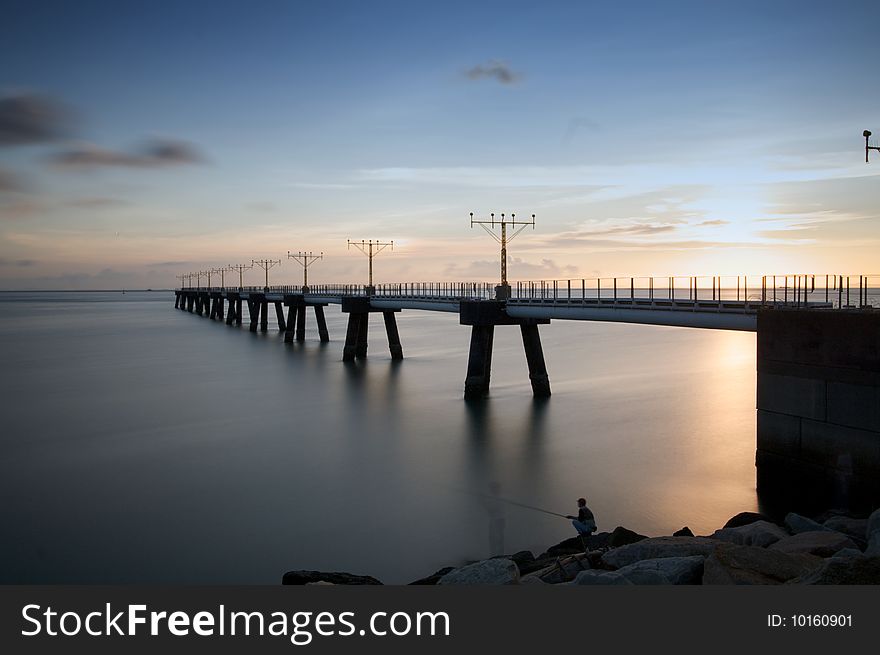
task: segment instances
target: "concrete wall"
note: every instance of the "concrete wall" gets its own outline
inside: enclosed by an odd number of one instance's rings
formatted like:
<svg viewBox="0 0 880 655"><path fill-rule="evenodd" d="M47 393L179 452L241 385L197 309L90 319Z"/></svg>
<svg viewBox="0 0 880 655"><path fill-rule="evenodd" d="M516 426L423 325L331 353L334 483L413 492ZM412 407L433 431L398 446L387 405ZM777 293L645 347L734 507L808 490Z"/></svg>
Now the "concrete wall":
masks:
<svg viewBox="0 0 880 655"><path fill-rule="evenodd" d="M868 310L839 311L767 309L759 312L757 332L757 476L759 493L779 502L814 508L846 507L865 508L880 504L880 312Z"/></svg>

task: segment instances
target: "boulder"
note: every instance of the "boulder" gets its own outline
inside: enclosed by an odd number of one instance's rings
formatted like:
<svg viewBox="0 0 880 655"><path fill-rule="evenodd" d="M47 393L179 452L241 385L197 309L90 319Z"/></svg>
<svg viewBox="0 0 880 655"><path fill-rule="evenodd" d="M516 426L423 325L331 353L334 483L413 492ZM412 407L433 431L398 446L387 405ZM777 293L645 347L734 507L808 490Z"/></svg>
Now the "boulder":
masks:
<svg viewBox="0 0 880 655"><path fill-rule="evenodd" d="M860 550L852 548L844 548L837 552L831 557L836 558L840 558L861 557L864 555Z"/></svg>
<svg viewBox="0 0 880 655"><path fill-rule="evenodd" d="M356 575L344 572L327 572L307 570L294 570L283 574L282 585L302 585L318 583L329 583L339 585L382 585L382 582L370 576L366 576Z"/></svg>
<svg viewBox="0 0 880 655"><path fill-rule="evenodd" d="M436 585L443 576L452 571L456 567L444 567L431 575L421 579L408 583L411 585Z"/></svg>
<svg viewBox="0 0 880 655"><path fill-rule="evenodd" d="M817 570L794 581L801 584L822 585L856 585L867 584L876 585L880 584L880 557L864 557L858 556L849 558L835 557L829 559Z"/></svg>
<svg viewBox="0 0 880 655"><path fill-rule="evenodd" d="M648 538L646 536L637 533L621 526L617 526L611 533L608 540L608 546L611 548L616 548L641 541Z"/></svg>
<svg viewBox="0 0 880 655"><path fill-rule="evenodd" d="M721 542L706 560L704 565L703 584L763 584L767 585L780 584L807 574L822 566L822 559L808 554L791 554L754 546L745 546Z"/></svg>
<svg viewBox="0 0 880 655"><path fill-rule="evenodd" d="M742 512L729 519L722 529L739 527L758 521L766 521L770 522L769 518L763 514L752 512Z"/></svg>
<svg viewBox="0 0 880 655"><path fill-rule="evenodd" d="M701 584L705 558L699 555L686 557L669 557L644 560L634 563L619 569L615 571L635 584Z"/></svg>
<svg viewBox="0 0 880 655"><path fill-rule="evenodd" d="M511 560L506 558L495 558L481 561L453 570L441 577L437 584L442 585L493 585L514 584L518 583L520 576L517 565Z"/></svg>
<svg viewBox="0 0 880 655"><path fill-rule="evenodd" d="M820 531L826 529L820 523L792 512L787 514L784 520L785 525L792 534L797 534L803 532L807 532Z"/></svg>
<svg viewBox="0 0 880 655"><path fill-rule="evenodd" d="M712 538L739 545L766 547L788 536L787 532L775 524L763 520L760 520L737 527L718 530L712 535Z"/></svg>
<svg viewBox="0 0 880 655"><path fill-rule="evenodd" d="M867 519L859 519L846 516L833 516L824 522L822 526L827 529L842 533L850 537L858 545L864 547L866 540L867 527L868 523Z"/></svg>
<svg viewBox="0 0 880 655"><path fill-rule="evenodd" d="M769 549L787 553L805 553L823 557L830 557L844 548L856 548L856 544L847 536L838 532L822 530L824 531L803 532L783 538L771 545Z"/></svg>
<svg viewBox="0 0 880 655"><path fill-rule="evenodd" d="M584 552L586 544L587 550L593 550L607 547L610 533L604 532L585 537L581 541L581 537L577 536L567 539L551 547L545 552L540 555L537 559L544 559L550 557L566 556Z"/></svg>
<svg viewBox="0 0 880 655"><path fill-rule="evenodd" d="M683 536L692 537L696 535L691 531L689 527L686 526L681 529L675 532L674 532L672 536Z"/></svg>
<svg viewBox="0 0 880 655"><path fill-rule="evenodd" d="M607 571L587 570L578 574L572 584L577 585L633 585L633 583L616 571Z"/></svg>
<svg viewBox="0 0 880 655"><path fill-rule="evenodd" d="M557 584L571 581L582 571L591 569L591 566L588 555L581 553L580 554L563 558L558 558L554 563L547 567L536 573L544 582L551 584Z"/></svg>
<svg viewBox="0 0 880 655"><path fill-rule="evenodd" d="M723 543L713 539L704 537L675 537L665 536L649 538L608 551L602 557L603 564L609 567L618 569L642 560L670 557L685 557L697 555L706 557L711 555L717 545Z"/></svg>
<svg viewBox="0 0 880 655"><path fill-rule="evenodd" d="M869 517L867 522L866 535L867 547L865 551L866 555L874 557L880 557L880 509L876 509Z"/></svg>

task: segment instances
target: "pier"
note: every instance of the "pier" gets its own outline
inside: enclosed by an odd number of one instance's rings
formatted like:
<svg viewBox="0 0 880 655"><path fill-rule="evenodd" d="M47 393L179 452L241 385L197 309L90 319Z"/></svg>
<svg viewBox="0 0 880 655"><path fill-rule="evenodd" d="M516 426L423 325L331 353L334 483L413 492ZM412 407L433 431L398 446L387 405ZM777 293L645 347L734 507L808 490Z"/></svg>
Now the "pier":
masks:
<svg viewBox="0 0 880 655"><path fill-rule="evenodd" d="M175 290L175 308L212 319L237 327L247 322L250 332L269 331L270 303L275 308L275 327L284 334L284 342L304 341L307 310L312 307L321 342L330 342L323 308L337 304L348 319L342 355L343 363L367 358L369 314L382 313L391 360L402 360L405 355L395 315L403 311L453 312L471 332L463 395L468 400L484 398L490 391L494 329L519 326L533 394L538 399L552 395L539 329L555 320L597 321L757 332L757 464L759 489L800 496L806 491L824 498L837 498L843 506L857 500L880 502L880 276L764 276L756 280L713 278L625 278L524 282L507 285L480 283L406 283L375 285L319 285L307 287L182 288Z"/></svg>

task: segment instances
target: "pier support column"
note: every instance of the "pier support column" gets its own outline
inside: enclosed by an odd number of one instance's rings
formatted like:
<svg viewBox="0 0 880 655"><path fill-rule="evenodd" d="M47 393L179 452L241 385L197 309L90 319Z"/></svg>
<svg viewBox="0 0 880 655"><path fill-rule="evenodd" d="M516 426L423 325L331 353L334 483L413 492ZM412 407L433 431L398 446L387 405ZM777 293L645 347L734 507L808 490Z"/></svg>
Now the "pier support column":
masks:
<svg viewBox="0 0 880 655"><path fill-rule="evenodd" d="M280 331L286 331L286 325L284 317L283 308L281 302L274 302L275 307L278 326Z"/></svg>
<svg viewBox="0 0 880 655"><path fill-rule="evenodd" d="M224 317L224 299L222 295L220 295L217 300L218 304L218 309L216 317L217 319L222 321Z"/></svg>
<svg viewBox="0 0 880 655"><path fill-rule="evenodd" d="M323 306L317 305L314 308L319 333L320 341L323 343L329 342L329 335L326 323L325 314L324 316Z"/></svg>
<svg viewBox="0 0 880 655"><path fill-rule="evenodd" d="M260 330L263 332L267 332L268 328L268 302L263 298L261 302L258 303L261 305L260 312Z"/></svg>
<svg viewBox="0 0 880 655"><path fill-rule="evenodd" d="M179 306L181 298L181 294L179 293L175 293L175 303L174 308L178 310Z"/></svg>
<svg viewBox="0 0 880 655"><path fill-rule="evenodd" d="M491 372L492 351L495 326L518 325L521 331L533 394L536 398L551 396L549 381L538 329L538 324L549 324L550 319L516 318L508 315L506 309L506 300L470 301L463 299L460 303L460 324L472 326L467 375L465 382L465 399L481 398L488 395Z"/></svg>
<svg viewBox="0 0 880 655"><path fill-rule="evenodd" d="M238 297L235 302L235 326L242 326L243 316L243 310L242 301L240 297Z"/></svg>
<svg viewBox="0 0 880 655"><path fill-rule="evenodd" d="M284 337L284 343L293 343L295 332L297 321L297 306L294 304L290 304L289 306L285 332Z"/></svg>
<svg viewBox="0 0 880 655"><path fill-rule="evenodd" d="M226 319L226 325L232 325L235 318L235 300L231 296L228 300L228 305Z"/></svg>
<svg viewBox="0 0 880 655"><path fill-rule="evenodd" d="M297 306L296 340L299 342L304 342L305 340L306 305L303 303Z"/></svg>
<svg viewBox="0 0 880 655"><path fill-rule="evenodd" d="M383 314L388 342L392 360L403 360L402 347L396 322L395 313L392 311L384 311Z"/></svg>
<svg viewBox="0 0 880 655"><path fill-rule="evenodd" d="M348 321L345 344L343 352L343 361L348 362L354 361L356 356L359 337L361 329L360 326L363 318L367 317L367 313L350 313Z"/></svg>
<svg viewBox="0 0 880 655"><path fill-rule="evenodd" d="M259 302L248 298L247 301L249 312L250 321L249 332L256 332L258 324L260 304Z"/></svg>
<svg viewBox="0 0 880 655"><path fill-rule="evenodd" d="M534 397L549 397L551 393L548 376L537 324L520 324L521 331L525 353L529 369L529 375Z"/></svg>
<svg viewBox="0 0 880 655"><path fill-rule="evenodd" d="M358 359L363 359L367 358L368 340L369 313L365 313L360 316L360 321L358 325L357 340L355 352L355 357Z"/></svg>
<svg viewBox="0 0 880 655"><path fill-rule="evenodd" d="M467 372L465 383L465 399L472 399L485 397L489 391L492 353L494 337L494 325L473 325L472 329Z"/></svg>
<svg viewBox="0 0 880 655"><path fill-rule="evenodd" d="M194 309L194 302L195 304L194 298L192 295L188 295L187 298L187 311L191 313L193 313Z"/></svg>

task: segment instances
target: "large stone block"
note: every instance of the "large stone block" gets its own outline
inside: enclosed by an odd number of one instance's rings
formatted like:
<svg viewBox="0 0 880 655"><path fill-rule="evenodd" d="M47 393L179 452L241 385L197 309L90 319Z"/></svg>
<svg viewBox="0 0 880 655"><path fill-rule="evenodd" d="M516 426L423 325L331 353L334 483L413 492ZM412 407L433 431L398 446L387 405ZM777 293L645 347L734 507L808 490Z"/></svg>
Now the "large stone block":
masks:
<svg viewBox="0 0 880 655"><path fill-rule="evenodd" d="M757 448L763 451L781 455L795 457L799 456L800 448L801 418L787 414L782 414L759 409L757 413Z"/></svg>
<svg viewBox="0 0 880 655"><path fill-rule="evenodd" d="M826 420L826 384L824 380L763 373L759 373L757 380L757 405L758 409L819 420Z"/></svg>
<svg viewBox="0 0 880 655"><path fill-rule="evenodd" d="M880 438L880 386L872 386L852 384L837 382L829 382L827 389L827 420L832 423L877 432Z"/></svg>
<svg viewBox="0 0 880 655"><path fill-rule="evenodd" d="M847 472L862 475L880 472L880 433L809 420L803 420L801 426L801 445L800 456L804 461Z"/></svg>

